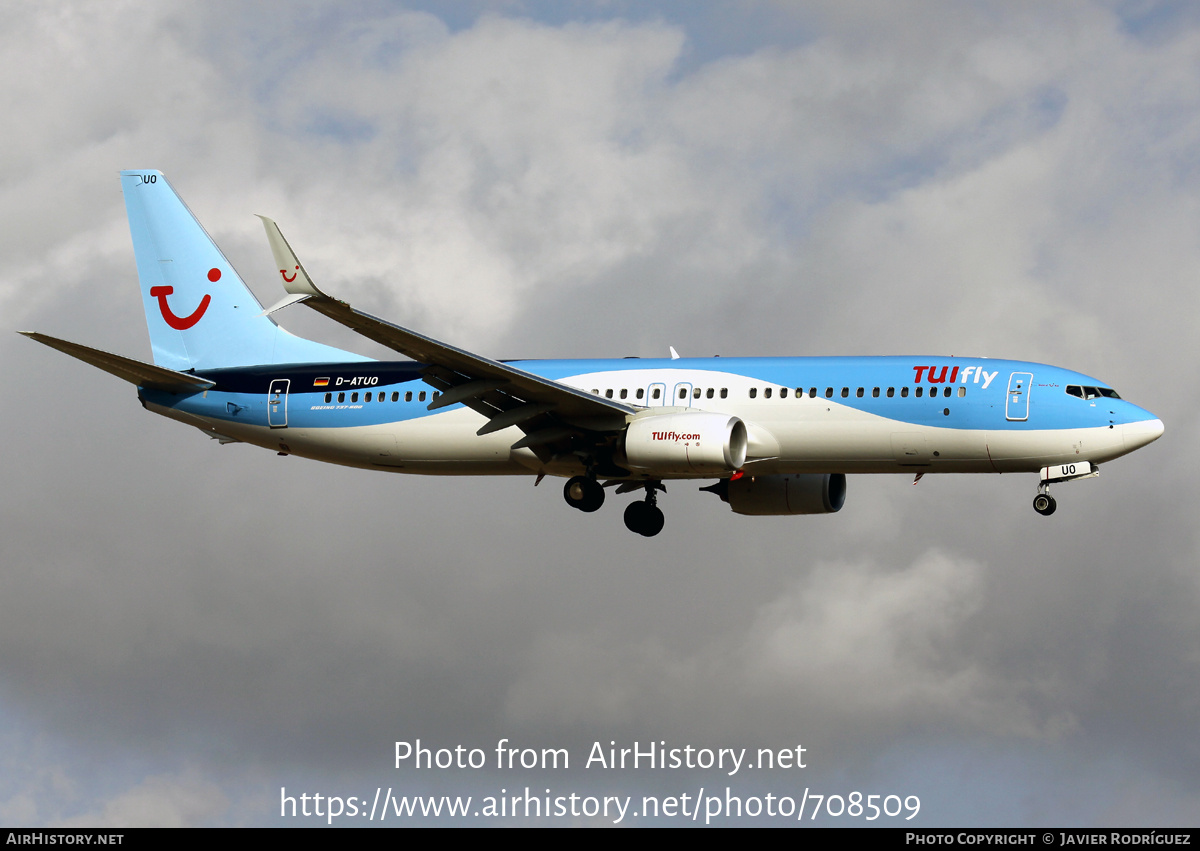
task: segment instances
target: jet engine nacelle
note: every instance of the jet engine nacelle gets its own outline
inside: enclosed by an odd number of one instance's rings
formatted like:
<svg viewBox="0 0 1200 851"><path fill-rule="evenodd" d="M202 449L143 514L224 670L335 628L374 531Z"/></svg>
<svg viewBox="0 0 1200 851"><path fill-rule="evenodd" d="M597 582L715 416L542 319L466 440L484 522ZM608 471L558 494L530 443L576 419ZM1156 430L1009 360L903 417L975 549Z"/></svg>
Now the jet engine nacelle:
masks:
<svg viewBox="0 0 1200 851"><path fill-rule="evenodd" d="M727 414L694 411L645 415L634 418L626 430L625 455L630 467L657 475L681 474L685 475L730 473L741 468L745 462L748 442L746 426L739 418Z"/></svg>
<svg viewBox="0 0 1200 851"><path fill-rule="evenodd" d="M746 515L792 515L833 513L842 509L846 496L846 478L844 474L790 474L786 475L745 476L729 482L721 495L730 505L735 513Z"/></svg>

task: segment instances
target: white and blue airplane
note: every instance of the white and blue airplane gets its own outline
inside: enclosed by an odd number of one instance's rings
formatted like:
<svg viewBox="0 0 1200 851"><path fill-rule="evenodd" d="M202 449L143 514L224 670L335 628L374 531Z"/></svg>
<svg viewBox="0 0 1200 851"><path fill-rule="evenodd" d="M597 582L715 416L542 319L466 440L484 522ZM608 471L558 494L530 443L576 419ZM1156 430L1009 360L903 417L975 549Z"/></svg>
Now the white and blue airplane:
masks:
<svg viewBox="0 0 1200 851"><path fill-rule="evenodd" d="M1034 509L1047 516L1057 508L1049 485L1098 475L1098 465L1147 445L1165 431L1160 418L1122 399L1106 383L1066 369L1030 362L956 357L866 357L686 358L650 359L497 361L471 353L361 312L317 288L273 221L262 219L287 296L266 311L161 173L130 169L121 178L154 360L151 364L37 333L26 335L134 384L144 408L198 428L222 443L245 442L291 455L374 470L433 475L563 476L566 503L586 513L600 509L607 490L645 493L624 510L625 526L646 537L660 533L665 520L656 500L665 480L718 479L707 488L741 515L784 515L834 513L844 505L847 474L928 473L1039 473ZM378 361L289 334L269 314L294 303L301 303L411 360Z"/></svg>

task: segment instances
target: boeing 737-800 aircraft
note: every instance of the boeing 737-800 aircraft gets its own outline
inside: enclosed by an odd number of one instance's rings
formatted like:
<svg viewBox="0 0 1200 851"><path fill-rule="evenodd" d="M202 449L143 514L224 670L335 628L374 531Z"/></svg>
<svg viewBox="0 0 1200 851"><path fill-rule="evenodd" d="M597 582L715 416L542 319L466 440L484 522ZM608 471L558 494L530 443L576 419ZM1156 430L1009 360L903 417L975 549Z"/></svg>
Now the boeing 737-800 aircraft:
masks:
<svg viewBox="0 0 1200 851"><path fill-rule="evenodd" d="M1163 423L1151 413L1123 400L1106 383L1058 367L1015 361L955 357L681 358L661 359L495 361L367 315L317 288L273 221L262 218L287 296L266 312L160 172L131 169L121 177L153 353L153 365L34 332L27 336L131 382L146 409L194 426L223 443L244 442L298 456L368 469L435 475L519 475L564 477L566 503L586 513L601 508L607 488L645 493L624 510L627 528L646 537L658 534L665 522L656 500L665 480L716 479L708 488L741 515L836 513L846 500L846 473L1040 473L1034 509L1047 516L1056 508L1050 484L1098 475L1098 465L1149 444L1163 434ZM377 361L292 335L270 318L275 309L301 303L412 360Z"/></svg>

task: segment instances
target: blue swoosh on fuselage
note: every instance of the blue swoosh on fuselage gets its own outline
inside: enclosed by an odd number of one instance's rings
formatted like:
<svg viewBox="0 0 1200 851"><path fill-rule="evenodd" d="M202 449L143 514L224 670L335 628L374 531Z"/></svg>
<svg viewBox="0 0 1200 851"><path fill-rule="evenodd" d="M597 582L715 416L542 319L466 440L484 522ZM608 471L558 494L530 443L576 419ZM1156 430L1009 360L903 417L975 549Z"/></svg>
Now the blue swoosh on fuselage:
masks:
<svg viewBox="0 0 1200 851"><path fill-rule="evenodd" d="M1156 419L1153 414L1122 399L1102 397L1088 401L1066 393L1067 384L1107 388L1108 384L1085 375L1045 364L992 359L894 356L878 357L616 359L507 361L522 369L557 381L590 374L623 373L624 377L612 387L645 388L651 384L684 381L706 389L738 384L741 388L728 400L702 398L690 403L697 408L713 410L735 407L741 415L753 420L753 408L769 406L832 403L910 425L995 430L1028 430L1101 427ZM221 420L266 424L267 392L273 380L287 379L289 426L316 428L373 425L429 416L428 401L417 401L420 391L433 392L421 379L423 365L407 361L377 362L283 365L213 370L196 373L217 383L208 392L182 396L142 388L143 398L162 406ZM1028 419L1011 421L1006 418L1007 389L1013 372L1033 375L1025 392L1031 405ZM749 399L746 386L757 387L756 399ZM806 398L794 399L797 388L803 390ZM327 379L328 385L314 387L317 379ZM414 393L412 402L402 401L408 391ZM788 388L787 398L780 398L779 388ZM336 403L338 393L345 393L345 403ZM770 400L763 393L768 386L774 391ZM907 399L899 395L903 387L910 389ZM349 402L352 393L359 393L359 402ZM886 397L887 388L895 388L895 396ZM915 397L915 388L922 387L922 398ZM386 402L378 402L378 393L385 393ZM399 393L399 402L391 402L392 393ZM633 372L651 373L638 378Z"/></svg>

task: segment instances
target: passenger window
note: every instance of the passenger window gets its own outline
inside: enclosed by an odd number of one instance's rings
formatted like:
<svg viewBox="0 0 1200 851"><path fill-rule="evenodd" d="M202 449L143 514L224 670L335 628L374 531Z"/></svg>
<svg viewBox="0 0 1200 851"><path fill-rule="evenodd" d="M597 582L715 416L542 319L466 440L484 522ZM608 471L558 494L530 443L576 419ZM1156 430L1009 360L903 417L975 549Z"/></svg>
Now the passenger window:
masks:
<svg viewBox="0 0 1200 851"><path fill-rule="evenodd" d="M408 391L405 393L404 402L411 402L413 398L413 394L412 391Z"/></svg>
<svg viewBox="0 0 1200 851"><path fill-rule="evenodd" d="M378 394L377 399L380 403L385 401L386 393L381 390Z"/></svg>
<svg viewBox="0 0 1200 851"><path fill-rule="evenodd" d="M894 389L893 387L889 387L886 392L886 396L889 398L893 398L894 396Z"/></svg>
<svg viewBox="0 0 1200 851"><path fill-rule="evenodd" d="M358 392L353 392L351 395L351 402L353 403L357 403L358 401L359 396Z"/></svg>
<svg viewBox="0 0 1200 851"><path fill-rule="evenodd" d="M843 387L841 390L841 398L848 398L849 394L849 388Z"/></svg>
<svg viewBox="0 0 1200 851"><path fill-rule="evenodd" d="M640 388L638 388L636 392L636 398L638 399L642 399L644 395L644 389Z"/></svg>
<svg viewBox="0 0 1200 851"><path fill-rule="evenodd" d="M772 394L772 387L767 387L764 391L764 398L771 398Z"/></svg>
<svg viewBox="0 0 1200 851"><path fill-rule="evenodd" d="M418 401L423 402L426 400L426 391L420 391L418 397Z"/></svg>
<svg viewBox="0 0 1200 851"><path fill-rule="evenodd" d="M907 398L909 394L909 389L907 386L901 388L901 392L900 394L902 398Z"/></svg>
<svg viewBox="0 0 1200 851"><path fill-rule="evenodd" d="M787 398L788 394L788 388L781 388L780 391L780 398Z"/></svg>
<svg viewBox="0 0 1200 851"><path fill-rule="evenodd" d="M827 387L825 393L825 398L832 398L834 394L834 389L831 387Z"/></svg>
<svg viewBox="0 0 1200 851"><path fill-rule="evenodd" d="M880 387L875 387L872 391L872 397L877 399L880 395Z"/></svg>
<svg viewBox="0 0 1200 851"><path fill-rule="evenodd" d="M706 392L706 398L711 399L714 397L714 388L708 388Z"/></svg>
<svg viewBox="0 0 1200 851"><path fill-rule="evenodd" d="M749 393L749 398L754 399L757 395L757 388L750 388Z"/></svg>
<svg viewBox="0 0 1200 851"><path fill-rule="evenodd" d="M809 397L812 398L816 398L817 392L817 388L815 387L811 387L809 393Z"/></svg>
<svg viewBox="0 0 1200 851"><path fill-rule="evenodd" d="M365 402L371 402L373 399L373 393L369 392L365 394Z"/></svg>
<svg viewBox="0 0 1200 851"><path fill-rule="evenodd" d="M923 393L923 389L921 386L917 386L915 392L915 396L918 398L922 397Z"/></svg>
<svg viewBox="0 0 1200 851"><path fill-rule="evenodd" d="M610 399L613 398L613 390L611 389L606 389L605 393L605 397Z"/></svg>
<svg viewBox="0 0 1200 851"><path fill-rule="evenodd" d="M341 391L338 395L338 402L340 403L344 403L345 401L345 393Z"/></svg>
<svg viewBox="0 0 1200 851"><path fill-rule="evenodd" d="M864 388L860 387L858 388L857 389L856 394L857 398L863 398L864 396Z"/></svg>
<svg viewBox="0 0 1200 851"><path fill-rule="evenodd" d="M944 390L943 396L947 398L951 396L952 392L952 388L948 387L947 386Z"/></svg>
<svg viewBox="0 0 1200 851"><path fill-rule="evenodd" d="M659 399L661 394L661 388L655 387L653 391L652 398L655 399Z"/></svg>
<svg viewBox="0 0 1200 851"><path fill-rule="evenodd" d="M332 394L327 392L324 396L324 401L327 405L328 404L330 403L332 398Z"/></svg>
<svg viewBox="0 0 1200 851"><path fill-rule="evenodd" d="M626 399L628 395L628 389L622 388L619 395L621 399Z"/></svg>
<svg viewBox="0 0 1200 851"><path fill-rule="evenodd" d="M679 388L678 398L681 400L686 399L687 395L687 388L683 387Z"/></svg>
<svg viewBox="0 0 1200 851"><path fill-rule="evenodd" d="M966 389L965 385L960 385L958 388L958 397L963 398L966 394Z"/></svg>
<svg viewBox="0 0 1200 851"><path fill-rule="evenodd" d="M720 393L720 398L724 399L728 397L728 392L727 388L721 388Z"/></svg>

